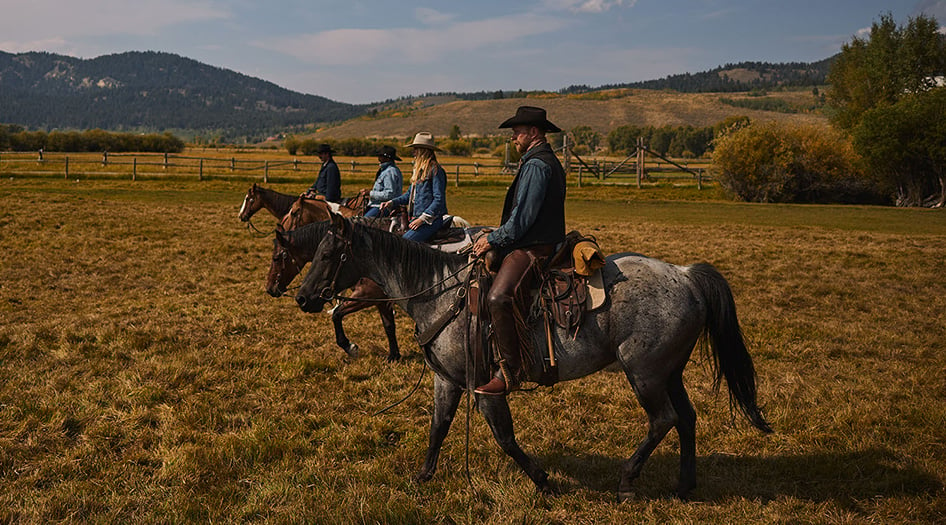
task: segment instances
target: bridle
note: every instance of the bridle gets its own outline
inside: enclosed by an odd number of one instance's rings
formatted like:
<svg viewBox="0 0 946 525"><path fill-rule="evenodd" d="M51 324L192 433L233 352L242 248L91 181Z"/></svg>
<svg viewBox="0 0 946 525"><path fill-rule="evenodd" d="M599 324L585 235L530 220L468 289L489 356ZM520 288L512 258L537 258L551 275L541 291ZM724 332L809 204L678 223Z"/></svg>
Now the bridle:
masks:
<svg viewBox="0 0 946 525"><path fill-rule="evenodd" d="M300 263L296 256L289 249L284 246L277 240L278 250L279 253L273 255L273 262L278 258L282 261L281 268L284 269L290 269L286 262L287 258L292 265L291 270L294 270L296 275L300 274L306 263L304 260ZM276 284L278 287L283 273L282 270L275 275ZM284 293L288 290L288 287L281 292Z"/></svg>
<svg viewBox="0 0 946 525"><path fill-rule="evenodd" d="M462 287L457 291L458 299L465 297L467 289L464 282L459 280L454 284L443 286L450 280L456 277L464 270L472 266L480 257L475 257L452 273L428 287L414 294L400 297L387 297L382 299L360 298L353 298L340 295L335 292L336 284L344 263L353 259L351 239L341 235L337 235L332 229L325 234L338 239L343 245L343 249L339 250L338 261L329 284L321 290L318 297L327 302L333 299L337 300L346 301L376 303L394 302L415 299L426 295L441 287L443 292L456 287Z"/></svg>

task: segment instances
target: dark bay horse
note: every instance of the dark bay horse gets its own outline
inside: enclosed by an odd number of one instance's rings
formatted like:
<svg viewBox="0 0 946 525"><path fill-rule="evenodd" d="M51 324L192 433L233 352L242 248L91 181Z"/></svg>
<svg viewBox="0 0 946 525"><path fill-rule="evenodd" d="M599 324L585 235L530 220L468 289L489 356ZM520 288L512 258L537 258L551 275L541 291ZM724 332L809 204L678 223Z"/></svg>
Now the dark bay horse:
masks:
<svg viewBox="0 0 946 525"><path fill-rule="evenodd" d="M671 428L675 428L680 440L680 465L677 495L684 499L696 485L696 415L684 386L683 371L695 346L701 341L710 345L716 388L725 377L731 402L758 430L772 432L757 404L755 370L740 330L731 289L721 274L708 263L678 266L636 254L610 255L602 271L608 298L603 306L587 313L575 338L556 327L552 334L560 381L574 380L600 370L617 360L649 419L647 434L620 471L618 500L632 497L632 482L639 476L644 464ZM410 314L421 333L425 333L455 301L469 270L466 256L438 251L336 216L313 257L311 266L296 299L303 311L318 312L332 296L365 276L376 282ZM468 376L467 317L462 315L442 329L424 349L427 364L435 371L433 412L428 450L417 479L425 482L433 476L439 454L464 390L474 384ZM516 442L507 396L477 396L477 404L501 449L510 455L541 491L550 490L547 474ZM533 345L540 349L546 344L539 320L533 321ZM531 378L540 375L542 363L538 359L530 372Z"/></svg>
<svg viewBox="0 0 946 525"><path fill-rule="evenodd" d="M266 290L273 298L282 296L292 281L312 258L317 247L329 224L326 219L308 223L298 222L312 217L293 216L291 211L276 230L271 264L267 277ZM372 306L377 308L389 345L388 362L396 362L401 358L396 333L395 315L392 302L383 300L386 296L379 286L369 279L360 279L352 286L349 296L352 300L343 301L331 311L331 315L336 339L336 344L352 357L357 357L359 349L357 344L351 342L344 330L343 321L346 316Z"/></svg>

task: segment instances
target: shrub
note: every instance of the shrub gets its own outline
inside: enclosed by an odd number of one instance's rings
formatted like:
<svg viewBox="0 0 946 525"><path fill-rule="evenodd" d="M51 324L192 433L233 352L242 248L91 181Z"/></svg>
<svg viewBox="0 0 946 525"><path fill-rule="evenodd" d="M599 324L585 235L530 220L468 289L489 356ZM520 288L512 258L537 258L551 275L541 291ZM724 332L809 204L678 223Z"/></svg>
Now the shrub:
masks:
<svg viewBox="0 0 946 525"><path fill-rule="evenodd" d="M756 202L806 202L829 203L878 202L882 200L880 191L862 175L857 157L849 139L837 131L824 127L782 125L773 122L761 125L753 125L725 135L716 142L713 158L714 171L722 187L740 200Z"/></svg>

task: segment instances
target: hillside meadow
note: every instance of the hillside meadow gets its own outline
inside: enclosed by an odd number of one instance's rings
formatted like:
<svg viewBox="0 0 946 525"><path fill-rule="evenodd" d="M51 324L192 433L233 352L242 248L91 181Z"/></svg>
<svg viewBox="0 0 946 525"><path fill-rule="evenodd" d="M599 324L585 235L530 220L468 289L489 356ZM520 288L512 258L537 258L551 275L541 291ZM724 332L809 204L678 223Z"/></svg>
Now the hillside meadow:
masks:
<svg viewBox="0 0 946 525"><path fill-rule="evenodd" d="M421 130L427 130L439 137L448 136L453 126L458 125L463 135L487 136L499 134L498 124L515 114L519 105L541 106L547 110L549 119L565 131L580 126L588 126L605 136L612 130L623 125L670 127L686 126L707 127L734 116L746 116L757 122L777 121L808 125L827 125L827 118L818 110L809 110L817 102L810 89L771 91L763 97L752 96L748 93L684 93L667 90L618 89L577 95L543 94L520 98L475 101L449 100L438 98L422 99L369 116L363 116L311 130L314 138L409 137ZM723 101L758 101L763 99L777 102L793 112L771 111L734 106Z"/></svg>
<svg viewBox="0 0 946 525"><path fill-rule="evenodd" d="M710 261L729 279L758 374L760 401L776 433L764 436L730 411L725 393L712 391L708 362L695 352L684 377L697 413L697 487L690 502L671 497L677 474L677 437L671 432L646 465L632 502L615 503L618 469L644 435L647 421L622 373L608 370L578 381L511 395L518 442L548 470L559 494L537 495L532 484L499 449L476 412L467 420L464 400L431 482L412 482L427 445L432 379L413 340L413 323L401 312L397 318L403 361L391 365L377 314L367 310L345 320L349 336L362 347L360 359L348 359L335 345L328 316L303 314L290 298L273 299L263 291L273 240L247 230L236 216L249 180L76 180L6 177L0 178L0 523L172 523L211 522L337 523L939 523L946 521L946 342L946 290L941 263L946 259L946 213L940 210L743 204L726 201L714 189L593 186L569 187L568 226L596 236L606 252L636 251L677 264ZM449 186L449 209L474 223L493 224L500 214L503 183ZM298 193L312 182L302 178L269 185L286 193ZM263 214L252 221L262 231L270 230L275 219ZM344 179L342 193L349 194L369 181ZM407 396L419 380L419 390L383 416L373 414Z"/></svg>

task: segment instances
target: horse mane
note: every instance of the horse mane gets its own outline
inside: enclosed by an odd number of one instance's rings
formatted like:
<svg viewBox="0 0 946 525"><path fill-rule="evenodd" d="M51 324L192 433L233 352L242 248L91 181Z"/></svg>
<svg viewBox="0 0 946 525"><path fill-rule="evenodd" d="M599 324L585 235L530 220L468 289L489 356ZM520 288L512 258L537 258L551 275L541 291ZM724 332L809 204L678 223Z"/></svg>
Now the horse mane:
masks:
<svg viewBox="0 0 946 525"><path fill-rule="evenodd" d="M314 250L321 241L331 225L331 221L321 221L306 224L288 231L284 233L295 246L311 246Z"/></svg>
<svg viewBox="0 0 946 525"><path fill-rule="evenodd" d="M272 189L257 185L254 185L261 194L269 194L268 198L273 207L288 212L292 205L296 201L297 196L282 193Z"/></svg>
<svg viewBox="0 0 946 525"><path fill-rule="evenodd" d="M439 270L445 266L455 269L467 262L467 256L463 254L449 253L436 249L424 244L404 239L402 237L360 222L351 221L354 232L353 238L367 238L367 244L370 244L373 253L407 263L403 267L404 271L401 277L405 282L423 282L430 278L430 268Z"/></svg>

